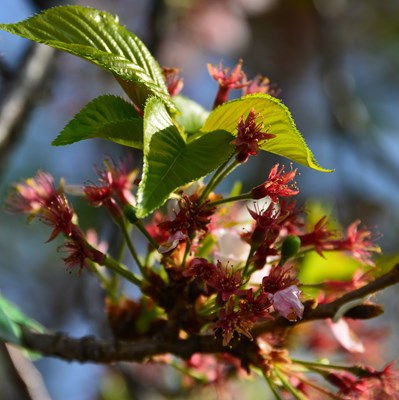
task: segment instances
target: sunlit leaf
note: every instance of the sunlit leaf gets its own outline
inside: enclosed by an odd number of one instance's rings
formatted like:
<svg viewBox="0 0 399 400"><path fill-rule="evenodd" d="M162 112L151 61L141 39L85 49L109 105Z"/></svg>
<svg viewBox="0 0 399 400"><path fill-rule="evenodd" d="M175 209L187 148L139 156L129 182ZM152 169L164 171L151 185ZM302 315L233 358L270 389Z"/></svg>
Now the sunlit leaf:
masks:
<svg viewBox="0 0 399 400"><path fill-rule="evenodd" d="M370 271L372 275L376 278L381 276L389 272L395 265L399 264L399 253L392 253L394 254L384 255L379 255L375 260L375 268L374 268Z"/></svg>
<svg viewBox="0 0 399 400"><path fill-rule="evenodd" d="M173 101L177 107L181 111L176 117L177 123L183 127L188 137L190 137L201 129L205 121L209 114L210 113L199 104L192 100L186 97L178 95L180 96L173 97Z"/></svg>
<svg viewBox="0 0 399 400"><path fill-rule="evenodd" d="M246 118L250 111L254 109L256 113L259 113L258 122L263 118L265 131L277 136L274 138L266 141L259 147L263 150L285 157L298 163L322 172L331 172L332 170L325 169L318 164L302 136L297 129L288 108L279 100L267 94L253 94L223 104L212 111L206 121L202 130L206 132L218 129L225 130L234 135L237 135L237 127L240 116Z"/></svg>
<svg viewBox="0 0 399 400"><path fill-rule="evenodd" d="M76 6L60 6L48 9L43 12L21 22L13 24L0 24L0 29L72 54L87 60L111 72L116 76L123 87L130 86L129 94L134 102L142 109L149 95L156 96L166 103L171 110L175 109L167 90L160 67L149 51L137 36L127 30L118 23L118 19L110 14L91 8Z"/></svg>
<svg viewBox="0 0 399 400"><path fill-rule="evenodd" d="M143 141L143 128L142 117L139 116L131 104L119 97L110 95L104 95L93 100L89 103L67 124L63 130L53 142L52 145L66 145L90 138L102 138L110 140L123 145L141 149Z"/></svg>
<svg viewBox="0 0 399 400"><path fill-rule="evenodd" d="M358 270L361 264L350 256L344 253L336 251L326 251L323 253L325 258L323 258L315 252L311 252L306 254L302 262L298 277L301 283L308 284L316 284L328 280L343 281L347 281L351 279L355 271Z"/></svg>
<svg viewBox="0 0 399 400"><path fill-rule="evenodd" d="M227 131L215 131L207 133L198 139L186 143L186 135L175 126L163 103L156 98L152 98L146 104L144 119L144 159L143 174L138 193L137 216L144 217L165 202L171 193L179 187L205 176L220 165L232 154L233 148L230 144L232 137Z"/></svg>

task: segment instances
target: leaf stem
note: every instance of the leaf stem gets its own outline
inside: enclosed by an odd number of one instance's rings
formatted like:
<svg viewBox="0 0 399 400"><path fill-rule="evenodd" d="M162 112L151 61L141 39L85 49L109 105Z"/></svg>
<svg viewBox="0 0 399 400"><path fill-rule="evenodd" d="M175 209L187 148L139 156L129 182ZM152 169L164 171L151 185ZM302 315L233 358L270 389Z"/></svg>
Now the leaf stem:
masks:
<svg viewBox="0 0 399 400"><path fill-rule="evenodd" d="M279 393L278 392L274 384L268 376L264 373L263 374L263 375L270 389L277 400L283 400Z"/></svg>
<svg viewBox="0 0 399 400"><path fill-rule="evenodd" d="M247 200L251 199L251 195L249 192L240 195L229 197L214 201L207 204L208 207L211 207L226 203L243 200Z"/></svg>
<svg viewBox="0 0 399 400"><path fill-rule="evenodd" d="M137 253L132 242L130 238L129 232L126 226L125 221L123 217L115 219L115 220L117 224L120 228L124 237L127 246L140 271L144 278L146 275L143 265L142 265Z"/></svg>
<svg viewBox="0 0 399 400"><path fill-rule="evenodd" d="M212 190L217 187L222 180L226 177L240 164L238 161L234 160L228 167L217 176L213 183L213 186L211 190Z"/></svg>
<svg viewBox="0 0 399 400"><path fill-rule="evenodd" d="M141 280L125 266L119 262L108 255L107 254L103 262L103 265L119 275L122 276L132 283L139 287L143 286L142 285L142 280Z"/></svg>
<svg viewBox="0 0 399 400"><path fill-rule="evenodd" d="M187 258L190 252L191 248L192 241L190 237L189 240L186 242L185 251L182 262L182 268L184 268L186 263Z"/></svg>
<svg viewBox="0 0 399 400"><path fill-rule="evenodd" d="M284 387L293 395L295 399L300 400L307 400L307 397L300 392L294 387L289 383L289 382L283 375L279 369L275 367L274 371Z"/></svg>
<svg viewBox="0 0 399 400"><path fill-rule="evenodd" d="M208 197L208 196L217 185L219 181L218 180L219 176L223 174L224 176L224 170L230 161L233 156L233 153L215 172L210 180L204 189L199 198L198 201L199 204Z"/></svg>
<svg viewBox="0 0 399 400"><path fill-rule="evenodd" d="M143 234L147 239L153 248L156 250L159 248L159 245L149 233L141 220L137 220L134 224Z"/></svg>
<svg viewBox="0 0 399 400"><path fill-rule="evenodd" d="M113 277L117 275L118 274L114 274L112 275L114 276L109 279L105 276L101 272L98 267L98 264L87 258L87 262L89 266L91 271L97 276L99 280L101 285L105 290L107 294L113 301L117 300L118 297L116 291L116 286L115 288Z"/></svg>
<svg viewBox="0 0 399 400"><path fill-rule="evenodd" d="M324 370L336 370L345 371L353 374L360 377L367 375L366 370L360 366L355 365L353 366L347 366L332 364L326 364L314 362L297 360L298 359L291 359L293 363L299 364L315 372L322 373L327 372Z"/></svg>
<svg viewBox="0 0 399 400"><path fill-rule="evenodd" d="M245 265L243 269L242 275L244 278L250 275L248 272L248 271L252 256L253 256L256 250L257 249L252 246L251 246L247 259Z"/></svg>

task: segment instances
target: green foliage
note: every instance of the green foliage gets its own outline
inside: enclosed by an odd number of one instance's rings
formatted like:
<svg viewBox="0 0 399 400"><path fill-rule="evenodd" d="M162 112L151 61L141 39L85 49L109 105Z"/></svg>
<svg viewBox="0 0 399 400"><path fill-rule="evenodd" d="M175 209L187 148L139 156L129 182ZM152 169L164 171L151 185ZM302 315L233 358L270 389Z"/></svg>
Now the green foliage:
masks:
<svg viewBox="0 0 399 400"><path fill-rule="evenodd" d="M205 121L209 114L209 111L206 110L200 105L194 101L186 97L180 95L173 98L173 101L177 107L180 112L176 117L176 122L183 127L185 131L189 137L194 134L198 132L202 127Z"/></svg>
<svg viewBox="0 0 399 400"><path fill-rule="evenodd" d="M142 119L137 113L131 104L119 97L110 95L104 95L93 100L84 107L66 126L56 139L51 143L54 145L68 145L85 139L94 138L104 138L126 146L142 149L142 136L143 126Z"/></svg>
<svg viewBox="0 0 399 400"><path fill-rule="evenodd" d="M260 146L262 150L270 152L290 159L298 163L322 172L332 172L330 170L323 168L318 164L303 138L297 129L288 109L281 101L267 94L252 94L230 102L221 105L211 112L204 125L203 130L206 132L218 129L225 130L236 136L237 130L237 122L242 115L245 119L252 108L264 118L264 126L268 133L275 134L275 138L268 140Z"/></svg>
<svg viewBox="0 0 399 400"><path fill-rule="evenodd" d="M360 267L360 263L348 255L337 251L324 253L324 258L321 258L320 255L313 251L314 252L307 253L302 261L298 276L301 282L305 284L317 284L321 282L329 280L338 281L347 281L351 280L354 272Z"/></svg>
<svg viewBox="0 0 399 400"><path fill-rule="evenodd" d="M280 155L319 171L329 171L319 166L296 127L288 110L279 100L264 94L254 94L223 104L210 113L194 101L179 95L171 100L159 66L148 50L138 38L119 24L117 18L95 9L77 6L63 6L49 9L24 21L13 24L0 24L0 29L33 40L76 55L112 72L130 98L141 110L145 109L143 119L132 105L121 98L108 95L98 97L85 106L66 126L57 138L53 141L53 145L64 145L90 138L104 138L126 146L143 149L144 159L142 178L138 193L137 217L142 218L164 203L173 191L186 184L205 176L226 161L233 153L232 139L237 133L237 125L240 117L246 116L252 108L264 119L265 130L277 136L260 145L261 149Z"/></svg>
<svg viewBox="0 0 399 400"><path fill-rule="evenodd" d="M37 322L28 317L23 313L13 304L0 295L0 339L5 341L11 343L18 345L22 345L21 338L22 334L21 329L21 325L31 329L35 330L39 332L44 332L44 328Z"/></svg>
<svg viewBox="0 0 399 400"><path fill-rule="evenodd" d="M385 274L391 270L393 265L398 265L399 263L399 253L392 253L394 254L386 255L379 255L376 259L376 268L372 271L371 272L375 278L377 278Z"/></svg>
<svg viewBox="0 0 399 400"><path fill-rule="evenodd" d="M144 160L142 180L138 193L137 216L141 218L147 215L153 210L163 204L172 192L179 187L203 177L227 160L233 151L233 146L229 144L233 138L228 132L216 130L204 134L200 137L190 141L183 132L179 130L170 117L164 104L156 98L152 98L146 103L144 118Z"/></svg>
<svg viewBox="0 0 399 400"><path fill-rule="evenodd" d="M118 19L107 13L91 8L76 6L62 6L48 9L24 21L13 24L0 24L0 29L72 54L89 61L113 73L132 100L138 107L143 108L148 95L156 96L166 103L171 110L176 109L171 101L158 64L149 51L137 36L127 30L118 23Z"/></svg>

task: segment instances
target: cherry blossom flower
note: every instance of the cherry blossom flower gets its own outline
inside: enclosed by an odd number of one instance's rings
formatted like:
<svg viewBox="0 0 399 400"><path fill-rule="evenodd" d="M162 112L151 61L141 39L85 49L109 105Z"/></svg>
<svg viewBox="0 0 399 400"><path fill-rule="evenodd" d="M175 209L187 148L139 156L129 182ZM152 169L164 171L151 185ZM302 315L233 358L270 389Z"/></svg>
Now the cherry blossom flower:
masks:
<svg viewBox="0 0 399 400"><path fill-rule="evenodd" d="M303 312L304 310L304 306L300 300L299 296L301 292L296 285L292 285L284 289L278 291L273 294L269 294L269 298L272 302L274 309L282 316L290 321L297 321L298 318L302 319Z"/></svg>
<svg viewBox="0 0 399 400"><path fill-rule="evenodd" d="M49 243L61 233L70 238L78 237L81 233L79 228L75 225L73 221L75 214L73 207L69 203L62 189L56 189L54 185L54 180L51 175L40 171L32 178L27 179L25 183L17 184L14 187L14 191L10 194L6 200L6 207L9 212L16 213L27 213L31 219L37 216L43 223L53 228L48 241Z"/></svg>
<svg viewBox="0 0 399 400"><path fill-rule="evenodd" d="M267 294L269 299L273 305L274 309L282 316L291 321L295 321L299 318L302 318L304 307L299 298L301 292L296 285L298 282L296 278L294 278L294 271L290 266L285 267L275 266L271 270L268 276L263 278L262 283L263 291Z"/></svg>
<svg viewBox="0 0 399 400"><path fill-rule="evenodd" d="M304 211L303 207L296 207L296 200L291 200L284 198L280 199L278 207L279 207L281 219L280 223L282 227L281 232L285 235L295 235L299 236L303 232L304 222L303 215L302 215Z"/></svg>
<svg viewBox="0 0 399 400"><path fill-rule="evenodd" d="M265 240L256 250L251 259L251 262L253 262L255 269L258 270L263 269L267 262L269 262L268 257L272 257L272 259L279 255L279 251L275 248L274 244L277 237L277 235L266 238Z"/></svg>
<svg viewBox="0 0 399 400"><path fill-rule="evenodd" d="M106 206L114 217L120 217L122 214L121 208L128 204L134 204L135 200L132 194L133 183L137 174L137 170L130 170L127 162L121 162L120 164L116 164L112 161L107 159L104 162L105 170L96 169L99 177L99 185L85 185L84 192L91 205L95 207Z"/></svg>
<svg viewBox="0 0 399 400"><path fill-rule="evenodd" d="M198 194L195 193L190 196L183 194L178 203L178 211L175 211L175 215L173 219L162 222L157 225L170 233L175 233L179 231L191 238L199 231L204 233L208 231L208 225L211 221L211 217L215 211L216 207L207 207L208 201L198 204Z"/></svg>
<svg viewBox="0 0 399 400"><path fill-rule="evenodd" d="M158 247L158 252L161 253L167 253L173 250L177 247L179 243L184 242L188 239L188 236L181 231L178 231L169 236L169 238Z"/></svg>
<svg viewBox="0 0 399 400"><path fill-rule="evenodd" d="M280 210L271 203L264 209L259 209L256 203L254 205L255 210L248 209L251 216L255 221L255 226L249 238L249 244L253 247L257 247L263 244L266 239L269 243L274 241L278 236L281 228L280 224L281 220L280 215Z"/></svg>
<svg viewBox="0 0 399 400"><path fill-rule="evenodd" d="M279 94L279 90L274 87L271 84L269 78L266 77L259 74L258 74L248 82L248 85L244 86L242 90L244 96L245 95L256 93L265 93L271 95L275 97Z"/></svg>
<svg viewBox="0 0 399 400"><path fill-rule="evenodd" d="M190 262L188 266L183 273L183 276L189 277L193 277L197 279L204 280L205 282L209 282L213 280L217 274L217 268L214 264L209 262L204 258L193 258Z"/></svg>
<svg viewBox="0 0 399 400"><path fill-rule="evenodd" d="M336 372L332 372L326 375L325 378L329 383L333 385L339 389L339 393L343 395L355 394L355 392L357 396L364 394L367 390L367 384L359 382L357 377L347 372L343 371Z"/></svg>
<svg viewBox="0 0 399 400"><path fill-rule="evenodd" d="M242 71L242 67L243 61L240 59L236 66L230 72L230 68L223 68L222 62L218 66L214 66L210 64L207 65L209 74L212 78L218 82L219 86L217 94L214 103L214 108L228 101L228 97L230 90L234 89L238 89L242 88L247 85L245 73Z"/></svg>
<svg viewBox="0 0 399 400"><path fill-rule="evenodd" d="M375 397L373 398L395 398L399 391L399 375L397 370L392 370L397 360L393 360L395 361L389 363L384 367L382 371L378 371L372 368L368 368L368 372L370 377L369 388ZM368 378L360 380L363 381Z"/></svg>
<svg viewBox="0 0 399 400"><path fill-rule="evenodd" d="M352 398L367 400L397 398L397 394L399 389L399 380L397 371L393 371L394 361L385 366L380 372L371 367L363 367L359 366L355 372L357 376L346 371L332 372L326 376L326 380L330 383L339 388L339 394Z"/></svg>
<svg viewBox="0 0 399 400"><path fill-rule="evenodd" d="M70 240L66 242L66 243L59 247L59 250L65 252L69 255L63 259L69 271L73 270L76 266L79 268L78 273L80 275L84 267L88 268L87 258L101 265L103 264L105 258L105 254L98 250L88 245L87 243Z"/></svg>
<svg viewBox="0 0 399 400"><path fill-rule="evenodd" d="M240 299L239 303L239 307L242 315L245 315L247 319L254 322L260 318L264 318L271 319L272 317L270 314L269 309L271 308L272 304L267 294L261 291L255 295L252 287L247 290L245 298Z"/></svg>
<svg viewBox="0 0 399 400"><path fill-rule="evenodd" d="M323 251L328 250L333 250L334 246L332 243L332 239L336 237L338 233L334 230L330 230L328 226L329 222L326 216L324 216L314 225L313 231L305 234L299 235L301 242L302 247L312 246L315 250L320 256L324 257Z"/></svg>
<svg viewBox="0 0 399 400"><path fill-rule="evenodd" d="M53 240L58 234L62 233L68 237L72 237L78 234L79 229L73 222L74 212L73 208L69 206L66 196L62 193L57 193L53 198L46 206L42 208L39 214L41 221L47 225L53 227L53 230L49 237L48 242Z"/></svg>
<svg viewBox="0 0 399 400"><path fill-rule="evenodd" d="M289 266L280 267L282 266L273 266L268 276L264 277L262 282L263 290L267 293L273 294L278 291L286 288L290 286L298 284L298 280L294 277L295 273L294 269Z"/></svg>
<svg viewBox="0 0 399 400"><path fill-rule="evenodd" d="M218 261L215 275L212 275L211 279L208 282L209 285L215 288L218 293L218 298L224 302L228 301L231 296L236 295L240 296L246 293L241 288L243 284L242 279L242 275L240 270L234 270L234 268L227 265L224 268L221 263Z"/></svg>
<svg viewBox="0 0 399 400"><path fill-rule="evenodd" d="M86 196L90 204L94 207L99 207L103 205L108 202L112 201L112 188L109 186L104 186L86 185L84 188L84 193Z"/></svg>
<svg viewBox="0 0 399 400"><path fill-rule="evenodd" d="M6 210L11 213L25 213L30 214L32 218L44 207L46 207L49 202L51 202L58 193L54 185L54 180L51 175L40 170L33 178L29 178L23 183L18 183L13 186L13 191L9 193L5 201Z"/></svg>
<svg viewBox="0 0 399 400"><path fill-rule="evenodd" d="M233 338L235 332L242 334L252 339L250 331L253 325L252 322L242 317L242 314L238 311L234 311L234 299L230 298L223 309L219 312L218 321L215 322L214 327L215 332L221 329L223 337L223 346L227 346Z"/></svg>
<svg viewBox="0 0 399 400"><path fill-rule="evenodd" d="M255 156L259 151L259 144L266 140L274 138L274 134L263 132L261 131L264 125L263 120L263 116L261 122L257 124L257 119L259 114L255 113L255 109L251 109L247 117L244 122L244 116L241 116L238 122L237 131L237 137L230 143L236 146L236 160L241 163L245 163L250 155Z"/></svg>
<svg viewBox="0 0 399 400"><path fill-rule="evenodd" d="M159 227L159 225L163 220L163 215L158 211L153 214L151 221L145 226L147 231L152 238L158 243L162 243L167 242L170 236L170 233L166 230Z"/></svg>
<svg viewBox="0 0 399 400"><path fill-rule="evenodd" d="M289 185L289 183L294 179L297 172L297 169L292 170L292 166L290 171L286 173L283 165L279 171L279 164L276 164L271 170L269 174L268 179L262 184L256 187L251 190L251 197L254 199L260 199L269 196L273 203L279 203L279 197L284 197L296 195L300 192L295 185L295 182Z"/></svg>
<svg viewBox="0 0 399 400"><path fill-rule="evenodd" d="M162 71L167 88L170 95L171 97L176 96L180 93L183 88L183 79L179 77L180 71L180 69L176 68L162 67Z"/></svg>
<svg viewBox="0 0 399 400"><path fill-rule="evenodd" d="M371 259L371 253L380 253L381 251L380 247L374 243L375 237L372 231L364 228L360 229L358 228L361 222L360 220L356 220L348 227L347 232L347 237L342 240L338 240L333 242L334 250L347 251L351 252L354 258L355 258L362 263L372 266L375 265Z"/></svg>

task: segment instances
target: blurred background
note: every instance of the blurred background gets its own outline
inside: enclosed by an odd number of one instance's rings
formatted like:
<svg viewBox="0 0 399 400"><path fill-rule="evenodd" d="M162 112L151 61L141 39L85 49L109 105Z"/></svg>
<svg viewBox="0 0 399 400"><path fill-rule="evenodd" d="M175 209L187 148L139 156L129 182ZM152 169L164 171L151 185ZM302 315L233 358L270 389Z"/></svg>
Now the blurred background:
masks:
<svg viewBox="0 0 399 400"><path fill-rule="evenodd" d="M281 91L279 96L290 109L299 130L323 167L336 169L333 174L324 174L301 167L298 182L302 199L320 202L345 226L359 217L367 227L376 227L383 235L380 244L385 253L395 255L398 251L399 219L399 100L399 2L392 0L297 0L81 0L67 3L95 7L120 16L120 22L142 39L163 66L181 68L184 81L183 94L211 109L217 85L208 75L206 64L222 62L231 67L242 57L245 71L250 78L258 73L268 77ZM50 172L58 179L64 176L68 183L80 184L95 177L94 165L100 166L105 155L117 158L128 150L101 140L86 141L66 147L51 147L50 143L74 115L90 100L103 93L123 94L111 75L82 60L4 33L0 32L0 199L2 203L11 183L33 175L39 168ZM56 248L60 243L45 244L49 231L38 223L28 227L24 217L11 216L0 211L0 292L20 306L23 311L51 329L65 331L74 336L102 332L107 335L104 319L102 293L94 279L85 272L80 278L67 274ZM70 364L54 359L42 359L34 363L42 375L49 398L60 400L113 399L135 398L127 386L135 387L140 399L173 398L173 379L161 390L151 390L126 372L127 366L106 369L101 366ZM0 23L20 21L45 8L63 2L48 0L1 0ZM275 161L288 163L269 154L261 154L230 179L241 180L245 187L262 182ZM79 202L77 208L83 226L98 228L105 241L114 234L113 229ZM383 320L392 333L398 335L398 310L394 307L395 289L389 289L385 295L385 307L391 319ZM0 350L0 362L7 373L10 355L6 348ZM45 398L44 390L37 399Z"/></svg>

